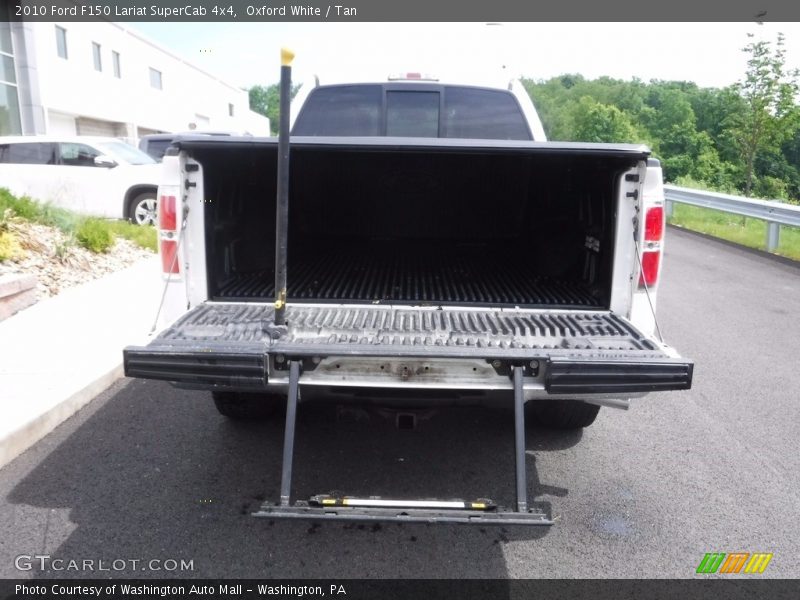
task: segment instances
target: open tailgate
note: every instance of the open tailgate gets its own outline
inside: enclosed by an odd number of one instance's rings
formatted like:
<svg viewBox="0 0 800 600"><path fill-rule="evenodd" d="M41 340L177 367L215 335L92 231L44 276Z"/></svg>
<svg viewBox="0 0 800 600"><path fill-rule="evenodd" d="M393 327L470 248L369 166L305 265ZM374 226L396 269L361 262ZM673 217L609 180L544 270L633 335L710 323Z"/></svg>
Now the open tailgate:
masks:
<svg viewBox="0 0 800 600"><path fill-rule="evenodd" d="M608 311L547 310L377 306L308 305L292 304L287 309L288 332L274 340L269 334L274 311L272 304L207 302L193 309L144 347L129 347L124 350L125 375L193 385L259 390L268 384L271 359L280 355L283 361L334 357L439 358L477 358L510 366L540 361L544 386L549 394L626 393L690 389L694 364L635 328L629 321Z"/></svg>

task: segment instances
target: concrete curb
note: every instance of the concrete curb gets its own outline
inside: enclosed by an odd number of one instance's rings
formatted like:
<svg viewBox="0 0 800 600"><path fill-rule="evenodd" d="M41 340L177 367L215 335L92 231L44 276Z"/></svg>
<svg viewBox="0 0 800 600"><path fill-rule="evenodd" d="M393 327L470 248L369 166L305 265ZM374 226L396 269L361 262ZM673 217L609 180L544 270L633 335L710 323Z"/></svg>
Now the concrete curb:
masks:
<svg viewBox="0 0 800 600"><path fill-rule="evenodd" d="M157 308L163 286L156 256L96 280L66 290L57 296L44 300L0 323L0 458L0 469L49 433L123 376L122 349L127 345L145 342Z"/></svg>
<svg viewBox="0 0 800 600"><path fill-rule="evenodd" d="M0 440L0 469L54 430L59 425L75 414L84 406L123 376L123 367L121 363L107 373L89 383L81 390Z"/></svg>
<svg viewBox="0 0 800 600"><path fill-rule="evenodd" d="M9 318L18 312L36 303L36 288L37 280L35 276L29 275L4 275L0 277L0 321Z"/></svg>

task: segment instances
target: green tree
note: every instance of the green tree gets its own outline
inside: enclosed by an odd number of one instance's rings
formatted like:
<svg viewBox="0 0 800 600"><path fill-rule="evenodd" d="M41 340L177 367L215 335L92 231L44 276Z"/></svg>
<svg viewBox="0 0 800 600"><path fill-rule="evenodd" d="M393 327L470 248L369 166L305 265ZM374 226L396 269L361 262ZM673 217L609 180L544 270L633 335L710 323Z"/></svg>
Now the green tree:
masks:
<svg viewBox="0 0 800 600"><path fill-rule="evenodd" d="M800 135L794 135L784 143L781 149L781 153L786 161L787 169L789 173L789 196L795 200L800 199ZM799 107L794 110L800 110Z"/></svg>
<svg viewBox="0 0 800 600"><path fill-rule="evenodd" d="M277 136L279 123L279 84L275 83L268 86L255 85L248 89L250 109L269 118L271 133ZM291 95L293 99L300 86L296 84L292 86Z"/></svg>
<svg viewBox="0 0 800 600"><path fill-rule="evenodd" d="M696 125L697 131L707 133L712 139L721 159L736 164L740 164L741 158L732 130L732 124L735 118L745 110L743 99L733 87L727 87L722 89L710 88L704 88L698 89L688 95L688 99L696 116Z"/></svg>
<svg viewBox="0 0 800 600"><path fill-rule="evenodd" d="M646 102L647 106L639 113L639 120L647 130L655 151L661 158L666 180L671 181L688 176L697 181L710 182L718 180L724 170L709 133L697 131L695 113L689 100L690 94L697 89L695 85L682 82L651 82Z"/></svg>
<svg viewBox="0 0 800 600"><path fill-rule="evenodd" d="M768 153L782 146L788 139L796 134L798 113L795 109L794 99L798 91L798 70L786 71L784 44L784 35L778 34L775 44L767 40L751 41L742 49L749 56L744 80L737 83L734 88L744 101L744 109L732 119L732 131L744 165L745 174L744 193L748 197L753 190L756 176L756 159L760 153ZM771 188L776 187L772 181Z"/></svg>
<svg viewBox="0 0 800 600"><path fill-rule="evenodd" d="M589 96L583 96L574 108L573 121L575 126L574 133L574 139L579 141L594 142L634 142L639 141L641 137L627 115L616 106L599 103Z"/></svg>
<svg viewBox="0 0 800 600"><path fill-rule="evenodd" d="M251 110L264 116L268 116L268 110L271 103L270 92L269 88L275 86L268 86L254 85L248 89L249 101L249 105Z"/></svg>
<svg viewBox="0 0 800 600"><path fill-rule="evenodd" d="M647 143L662 162L667 180L690 182L708 188L731 193L741 193L746 183L746 161L741 147L743 115L749 112L748 102L740 87L700 88L690 81L625 81L604 77L588 80L574 73L542 81L522 80L538 111L549 139L577 141L633 141ZM757 150L752 161L751 192L762 196L800 198L800 138L797 127L800 122L800 110L787 93L778 138Z"/></svg>
<svg viewBox="0 0 800 600"><path fill-rule="evenodd" d="M528 79L523 79L523 84L536 107L548 138L552 140L568 140L573 139L568 114L568 109L575 100L572 99L573 94L572 90L584 81L583 77L579 75L564 75L558 78L553 78L547 81L535 81Z"/></svg>

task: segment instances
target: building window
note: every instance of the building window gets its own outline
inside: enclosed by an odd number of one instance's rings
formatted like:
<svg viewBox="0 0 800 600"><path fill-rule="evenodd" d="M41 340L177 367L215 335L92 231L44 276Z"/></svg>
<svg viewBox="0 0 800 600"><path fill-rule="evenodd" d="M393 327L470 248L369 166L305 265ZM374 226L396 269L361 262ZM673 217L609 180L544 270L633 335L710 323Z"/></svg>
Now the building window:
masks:
<svg viewBox="0 0 800 600"><path fill-rule="evenodd" d="M4 84L0 83L0 135L12 135L21 133L21 123L17 90L16 86Z"/></svg>
<svg viewBox="0 0 800 600"><path fill-rule="evenodd" d="M0 54L0 83L16 84L14 61L13 57L8 55Z"/></svg>
<svg viewBox="0 0 800 600"><path fill-rule="evenodd" d="M233 117L234 115L234 105L231 103L229 103L228 106L229 116Z"/></svg>
<svg viewBox="0 0 800 600"><path fill-rule="evenodd" d="M101 48L100 44L93 42L92 47L94 66L95 70L100 72L102 71L102 67Z"/></svg>
<svg viewBox="0 0 800 600"><path fill-rule="evenodd" d="M116 51L112 51L112 57L114 77L121 78L120 54Z"/></svg>
<svg viewBox="0 0 800 600"><path fill-rule="evenodd" d="M0 8L0 52L9 54L13 54L10 29L10 24L8 20L8 11L6 6L2 5Z"/></svg>
<svg viewBox="0 0 800 600"><path fill-rule="evenodd" d="M58 56L66 60L68 57L66 30L63 28L55 25L57 49Z"/></svg>
<svg viewBox="0 0 800 600"><path fill-rule="evenodd" d="M0 136L17 134L21 133L21 121L16 77L8 9L7 3L0 3Z"/></svg>
<svg viewBox="0 0 800 600"><path fill-rule="evenodd" d="M156 69L150 68L149 71L150 83L151 87L161 90L162 89L162 73Z"/></svg>

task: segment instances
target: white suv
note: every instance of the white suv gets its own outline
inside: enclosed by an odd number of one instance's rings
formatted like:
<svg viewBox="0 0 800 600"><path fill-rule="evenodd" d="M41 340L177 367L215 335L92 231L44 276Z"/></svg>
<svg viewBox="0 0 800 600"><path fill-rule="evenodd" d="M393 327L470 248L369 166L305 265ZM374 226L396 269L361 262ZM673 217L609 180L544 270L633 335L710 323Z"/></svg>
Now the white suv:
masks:
<svg viewBox="0 0 800 600"><path fill-rule="evenodd" d="M160 165L149 156L131 145L113 138L90 137L10 136L0 138L0 184L16 195L27 195L39 201L94 216L110 218L123 218L142 225L153 225L156 218L156 192Z"/></svg>

